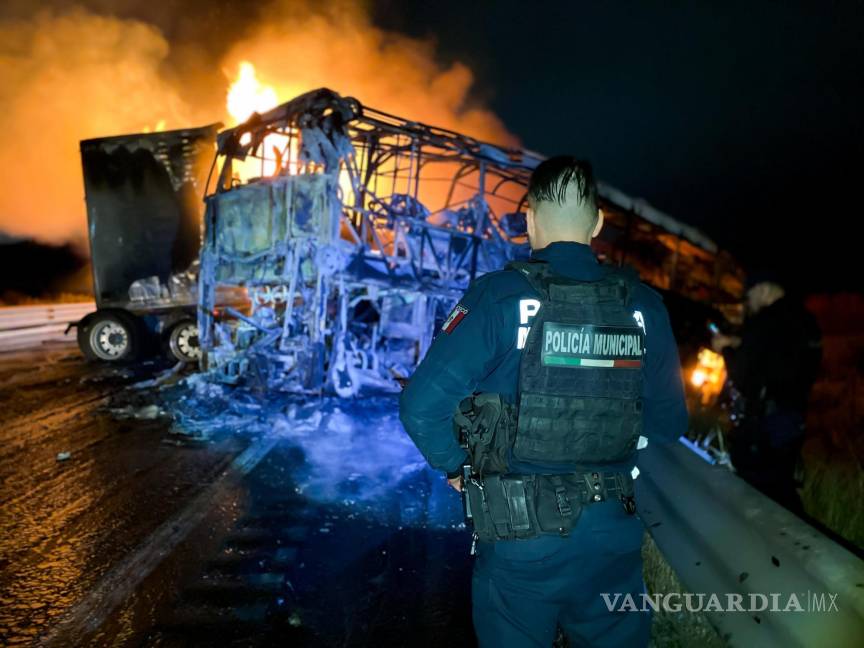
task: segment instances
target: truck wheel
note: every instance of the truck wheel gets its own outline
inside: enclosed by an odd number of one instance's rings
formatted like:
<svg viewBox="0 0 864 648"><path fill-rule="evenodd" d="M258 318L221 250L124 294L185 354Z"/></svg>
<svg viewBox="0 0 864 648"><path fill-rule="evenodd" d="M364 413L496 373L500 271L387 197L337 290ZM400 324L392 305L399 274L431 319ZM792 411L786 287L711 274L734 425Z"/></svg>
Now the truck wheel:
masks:
<svg viewBox="0 0 864 648"><path fill-rule="evenodd" d="M100 361L115 362L134 360L138 355L140 344L140 333L134 316L119 312L98 312L79 325L77 334L79 346L87 359Z"/></svg>
<svg viewBox="0 0 864 648"><path fill-rule="evenodd" d="M198 362L202 355L199 339L199 331L197 323L193 320L183 320L172 326L168 341L168 349L172 357L177 360L183 362Z"/></svg>

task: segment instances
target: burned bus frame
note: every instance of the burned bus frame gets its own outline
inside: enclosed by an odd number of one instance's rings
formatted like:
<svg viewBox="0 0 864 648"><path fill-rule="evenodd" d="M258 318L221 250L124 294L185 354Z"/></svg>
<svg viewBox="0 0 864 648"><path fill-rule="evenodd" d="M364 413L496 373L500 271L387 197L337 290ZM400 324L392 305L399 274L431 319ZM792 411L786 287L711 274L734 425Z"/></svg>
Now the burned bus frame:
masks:
<svg viewBox="0 0 864 648"><path fill-rule="evenodd" d="M301 96L218 136L218 175L206 200L205 235L201 258L199 321L205 368L227 383L245 381L265 388L312 392L328 386L344 397L356 394L362 386L398 390L398 379L408 375L431 343L434 328L474 277L500 267L509 259L527 257L528 249L521 206L530 172L542 158L527 151L496 146L447 130L402 119L322 88ZM250 297L246 310L216 308L216 289L227 286L243 286Z"/></svg>
<svg viewBox="0 0 864 648"><path fill-rule="evenodd" d="M217 158L206 201L205 235L201 258L199 317L204 368L226 383L246 382L270 389L313 392L328 386L342 396L355 395L364 385L397 390L397 379L409 375L430 344L436 327L474 277L502 267L507 260L526 257L529 252L524 220L525 191L531 171L544 158L529 151L492 145L448 130L402 119L322 88L301 96L218 135ZM593 246L605 263L633 265L648 283L695 302L725 306L740 298L743 275L735 262L702 233L601 182L600 203L608 223ZM217 307L215 292L233 287L245 289L249 300L245 309Z"/></svg>

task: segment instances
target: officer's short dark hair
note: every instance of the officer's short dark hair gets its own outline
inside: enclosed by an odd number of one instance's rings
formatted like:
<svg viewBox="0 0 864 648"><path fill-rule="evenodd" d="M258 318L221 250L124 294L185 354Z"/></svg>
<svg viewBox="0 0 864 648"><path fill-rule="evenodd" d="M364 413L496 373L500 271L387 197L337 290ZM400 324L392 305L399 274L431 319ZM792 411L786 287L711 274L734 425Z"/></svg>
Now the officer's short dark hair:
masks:
<svg viewBox="0 0 864 648"><path fill-rule="evenodd" d="M580 200L587 206L596 210L597 204L597 188L591 165L588 161L578 159L573 156L556 156L545 160L534 169L529 182L528 191L528 197L532 204L536 204L541 201L556 202L560 205L565 204L568 187L572 184L577 188Z"/></svg>

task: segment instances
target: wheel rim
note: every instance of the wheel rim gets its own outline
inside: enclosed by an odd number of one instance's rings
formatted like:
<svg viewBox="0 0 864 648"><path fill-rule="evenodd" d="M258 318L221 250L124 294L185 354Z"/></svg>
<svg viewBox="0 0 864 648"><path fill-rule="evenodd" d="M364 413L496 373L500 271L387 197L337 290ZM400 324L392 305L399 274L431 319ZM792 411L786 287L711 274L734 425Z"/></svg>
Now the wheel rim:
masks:
<svg viewBox="0 0 864 648"><path fill-rule="evenodd" d="M186 361L198 361L202 356L199 341L199 334L197 324L190 322L184 324L178 325L172 332L169 343L172 354L179 360Z"/></svg>
<svg viewBox="0 0 864 648"><path fill-rule="evenodd" d="M129 350L130 340L128 331L118 322L108 320L97 323L90 332L90 347L99 358L105 360L116 360L125 356Z"/></svg>

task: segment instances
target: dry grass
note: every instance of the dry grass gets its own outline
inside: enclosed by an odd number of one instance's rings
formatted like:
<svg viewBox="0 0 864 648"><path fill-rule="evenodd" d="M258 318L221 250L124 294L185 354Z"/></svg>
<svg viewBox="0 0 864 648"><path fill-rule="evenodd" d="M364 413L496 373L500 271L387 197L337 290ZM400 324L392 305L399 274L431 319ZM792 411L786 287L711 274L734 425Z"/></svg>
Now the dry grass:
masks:
<svg viewBox="0 0 864 648"><path fill-rule="evenodd" d="M814 519L853 545L864 551L864 507L860 506L864 498L864 470L853 453L830 447L824 440L816 438L806 444L802 453L805 468L804 481L801 497L805 512Z"/></svg>
<svg viewBox="0 0 864 648"><path fill-rule="evenodd" d="M654 612L650 646L658 648L724 648L728 644L718 634L703 613L692 613L685 610L676 613L660 611ZM650 535L646 533L642 549L644 578L649 594L660 593L684 593L688 591L679 580L675 573L663 557Z"/></svg>
<svg viewBox="0 0 864 648"><path fill-rule="evenodd" d="M864 334L828 335L824 337L823 374L814 386L807 418L808 439L802 451L804 470L804 484L801 496L806 513L832 531L860 549L864 550L864 508L860 505L864 498Z"/></svg>

